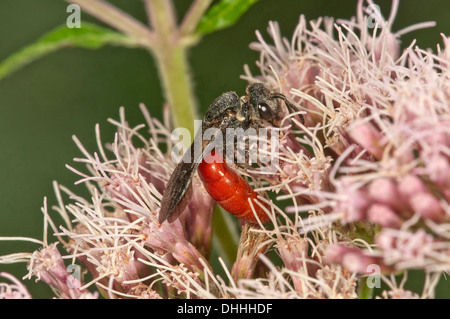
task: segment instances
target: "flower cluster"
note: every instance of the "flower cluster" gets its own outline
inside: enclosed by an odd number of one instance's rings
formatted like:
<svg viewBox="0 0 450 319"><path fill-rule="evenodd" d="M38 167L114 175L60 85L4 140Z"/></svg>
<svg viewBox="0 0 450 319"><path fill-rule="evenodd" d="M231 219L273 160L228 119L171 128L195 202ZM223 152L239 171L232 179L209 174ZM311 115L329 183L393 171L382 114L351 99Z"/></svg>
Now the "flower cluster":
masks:
<svg viewBox="0 0 450 319"><path fill-rule="evenodd" d="M218 276L212 245L212 218L215 204L206 192L199 178L194 175L192 200L180 217L172 223L158 223L160 202L166 184L175 166L170 155L172 145L168 109L165 109L164 123L152 118L145 107L140 106L147 124L129 127L122 107L119 121L109 120L118 129L113 143L104 146L97 126L98 151L91 155L77 138L73 138L84 156L74 160L87 166L87 171L70 166L90 192L89 200L77 195L62 185L54 184L58 205L52 209L64 223L58 227L44 200L43 208L45 227L42 248L32 253L14 254L0 257L0 263L28 261L28 278L34 277L48 284L60 298L95 298L99 295L113 298L357 298L368 275L385 281L387 288L381 296L388 298L433 297L435 287L442 273L450 270L450 59L450 40L444 37L444 48L438 48L437 54L417 48L412 44L402 51L399 36L414 29L431 26L432 22L419 24L394 33L391 30L398 3L393 1L392 15L386 20L368 3L368 8L359 0L356 18L346 21L325 18L307 23L302 15L291 40L282 37L277 23L271 22L268 30L273 43L268 43L257 31L257 42L250 45L262 55L258 63L261 75L252 75L246 66L244 78L251 83L259 82L287 96L302 111L286 114L281 131L281 146L278 150L276 171L269 174L257 170L247 173L271 220L269 225L242 224L235 260L228 260L219 254L218 263L227 276ZM410 269L423 269L428 279L421 295L403 289ZM9 275L2 275L15 284L0 284L0 296L29 297L24 287ZM48 229L59 243L49 243ZM405 274L400 284L394 274ZM269 193L275 194L276 199L269 200ZM300 121L300 112L306 121Z"/></svg>
<svg viewBox="0 0 450 319"><path fill-rule="evenodd" d="M450 96L449 41L443 34L444 48L438 47L438 54L415 47L413 43L402 51L400 45L400 35L415 29L435 25L431 23L421 23L395 33L391 31L398 3L393 1L392 13L388 20L384 20L371 1L366 9L359 0L356 18L349 21L322 19L310 23L310 31L302 16L291 43L281 38L277 23L271 23L268 30L274 44L269 44L257 33L259 41L251 46L261 52L260 67L263 75L253 76L248 70L244 78L250 81L262 81L288 95L302 107L308 128L298 141L314 150L313 156L304 152L295 157L299 165L288 165L291 179L289 193L298 201L286 211L299 213L313 209L320 214L303 221L299 232L306 232L332 224L339 243L331 243L327 248L326 258L329 263L341 265L349 271L362 275L373 274L372 264L391 287L395 287L395 280L385 275L416 269L424 269L431 284L424 288L422 297L431 297L440 274L450 269L448 230L450 219L449 193L450 187ZM391 289L396 292L384 296L408 296L397 292L401 288ZM375 19L376 23L371 29L370 19Z"/></svg>

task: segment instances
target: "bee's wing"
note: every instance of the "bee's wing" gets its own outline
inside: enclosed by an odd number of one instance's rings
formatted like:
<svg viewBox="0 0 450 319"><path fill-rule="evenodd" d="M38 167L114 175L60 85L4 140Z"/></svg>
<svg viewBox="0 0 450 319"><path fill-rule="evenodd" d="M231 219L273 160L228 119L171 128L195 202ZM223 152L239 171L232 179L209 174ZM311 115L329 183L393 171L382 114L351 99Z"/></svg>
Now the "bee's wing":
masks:
<svg viewBox="0 0 450 319"><path fill-rule="evenodd" d="M161 203L161 207L159 215L159 222L162 223L167 219L171 224L184 210L192 197L192 188L191 181L201 158L196 159L194 149L196 143L201 142L197 139L201 139L201 135L197 134L194 141L183 156L182 160L178 163L171 176L166 186ZM201 134L201 129L199 133Z"/></svg>
<svg viewBox="0 0 450 319"><path fill-rule="evenodd" d="M181 162L175 168L166 186L161 203L161 207L159 215L159 223L163 223L167 219L170 223L176 220L178 217L184 210L188 204L192 196L192 187L191 182L197 168L203 157L203 154L209 150L208 145L210 141L202 141L202 131L200 131L195 138L195 140L184 155ZM196 158L195 145L201 145L201 153L200 151Z"/></svg>
<svg viewBox="0 0 450 319"><path fill-rule="evenodd" d="M186 163L182 161L176 167L169 180L163 195L161 203L161 209L159 215L159 222L162 223L167 219L171 223L184 211L192 196L192 187L191 182L199 163L191 162L193 163Z"/></svg>

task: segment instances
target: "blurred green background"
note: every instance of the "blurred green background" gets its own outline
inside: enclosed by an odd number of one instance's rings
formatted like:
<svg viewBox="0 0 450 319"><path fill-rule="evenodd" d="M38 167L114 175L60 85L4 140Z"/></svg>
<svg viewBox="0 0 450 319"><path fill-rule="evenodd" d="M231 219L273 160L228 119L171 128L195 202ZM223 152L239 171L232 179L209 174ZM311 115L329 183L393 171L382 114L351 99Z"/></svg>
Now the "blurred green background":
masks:
<svg viewBox="0 0 450 319"><path fill-rule="evenodd" d="M83 186L72 186L78 178L64 167L66 163L73 163L72 159L81 155L70 136L76 135L90 151L95 151L94 124L100 123L103 140L107 143L113 139L114 127L107 122L107 118L118 118L119 106L125 106L128 120L133 126L144 121L137 104L144 102L152 114L160 118L163 99L156 69L151 56L145 50L107 47L99 50L65 49L49 55L31 64L0 81L0 236L26 236L42 239L43 216L40 211L44 196L48 196L49 206L56 203L52 188L52 181L56 180L79 193L83 192ZM206 36L189 54L195 91L201 115L208 107L210 102L224 91L232 90L242 94L246 83L239 78L243 71L243 65L248 64L256 72L255 62L259 55L248 48L249 43L255 41L255 30L260 30L267 37L266 29L269 20L279 21L283 35L290 38L301 13L311 20L324 15L339 18L349 18L355 14L357 1L301 0L260 0L232 27ZM65 23L67 3L61 0L0 0L0 61L52 29ZM415 23L432 20L437 22L437 27L416 31L403 37L403 45L407 46L414 38L421 47L436 49L436 43L442 44L440 32L450 36L450 2L442 0L416 1L401 1L394 29L398 30ZM145 23L146 17L141 0L116 0L111 2ZM0 242L0 255L21 251L31 251L38 246L23 242ZM48 287L28 280L27 285L34 298L45 298L53 295ZM0 271L8 271L20 278L27 273L25 264L0 265ZM443 278L438 287L437 297L449 298L450 294L448 281ZM177 0L175 4L180 16L186 11L191 1ZM391 1L377 1L386 18L390 11ZM82 12L82 21L100 23ZM417 284L420 287L420 274Z"/></svg>

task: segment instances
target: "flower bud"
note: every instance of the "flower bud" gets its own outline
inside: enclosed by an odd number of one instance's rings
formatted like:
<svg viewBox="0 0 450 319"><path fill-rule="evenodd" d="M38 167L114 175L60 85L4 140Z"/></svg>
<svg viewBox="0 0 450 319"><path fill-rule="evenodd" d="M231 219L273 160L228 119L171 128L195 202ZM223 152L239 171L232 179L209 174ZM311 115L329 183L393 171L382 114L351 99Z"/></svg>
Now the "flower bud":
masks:
<svg viewBox="0 0 450 319"><path fill-rule="evenodd" d="M402 202L400 195L397 189L397 185L391 179L385 178L379 178L371 182L368 187L368 192L371 198L378 203L390 206L395 209L402 211L406 208L405 203Z"/></svg>
<svg viewBox="0 0 450 319"><path fill-rule="evenodd" d="M388 206L380 204L372 204L368 210L368 218L371 222L379 225L383 227L396 228L400 228L402 221L400 217Z"/></svg>
<svg viewBox="0 0 450 319"><path fill-rule="evenodd" d="M329 263L336 263L341 265L349 271L361 274L372 274L373 265L377 265L381 269L385 269L384 265L381 258L375 256L371 256L367 254L362 250L358 248L345 246L340 244L335 244L328 247L326 256Z"/></svg>
<svg viewBox="0 0 450 319"><path fill-rule="evenodd" d="M414 175L410 174L405 176L399 181L398 186L398 190L404 200L407 200L414 195L418 193L424 192L426 191L426 187L420 178Z"/></svg>
<svg viewBox="0 0 450 319"><path fill-rule="evenodd" d="M89 293L87 290L80 290L81 285L80 278L71 275L70 270L65 265L61 255L58 250L55 243L43 248L44 249L33 252L33 261L29 267L33 267L30 270L37 279L43 281L57 291L63 299L81 298L84 294Z"/></svg>
<svg viewBox="0 0 450 319"><path fill-rule="evenodd" d="M426 219L430 219L436 222L442 222L446 215L438 199L429 193L420 193L413 196L410 200L410 204L414 211L420 214L422 218Z"/></svg>
<svg viewBox="0 0 450 319"><path fill-rule="evenodd" d="M365 123L360 123L350 128L349 133L350 137L357 143L363 147L371 154L377 159L381 159L383 153L384 147L383 134L370 123L364 122Z"/></svg>

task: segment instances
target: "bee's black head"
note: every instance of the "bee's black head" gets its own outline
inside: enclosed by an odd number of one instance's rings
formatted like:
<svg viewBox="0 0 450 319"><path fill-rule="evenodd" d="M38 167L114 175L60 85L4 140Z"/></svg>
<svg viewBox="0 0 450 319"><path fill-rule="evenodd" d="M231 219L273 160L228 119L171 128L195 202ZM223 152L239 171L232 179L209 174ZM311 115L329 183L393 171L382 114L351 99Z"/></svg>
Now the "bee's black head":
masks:
<svg viewBox="0 0 450 319"><path fill-rule="evenodd" d="M278 98L274 96L270 90L261 83L254 83L249 85L248 85L246 90L250 100L250 103L253 109L253 113L260 119L268 122L274 126L278 126L280 119L281 107Z"/></svg>

